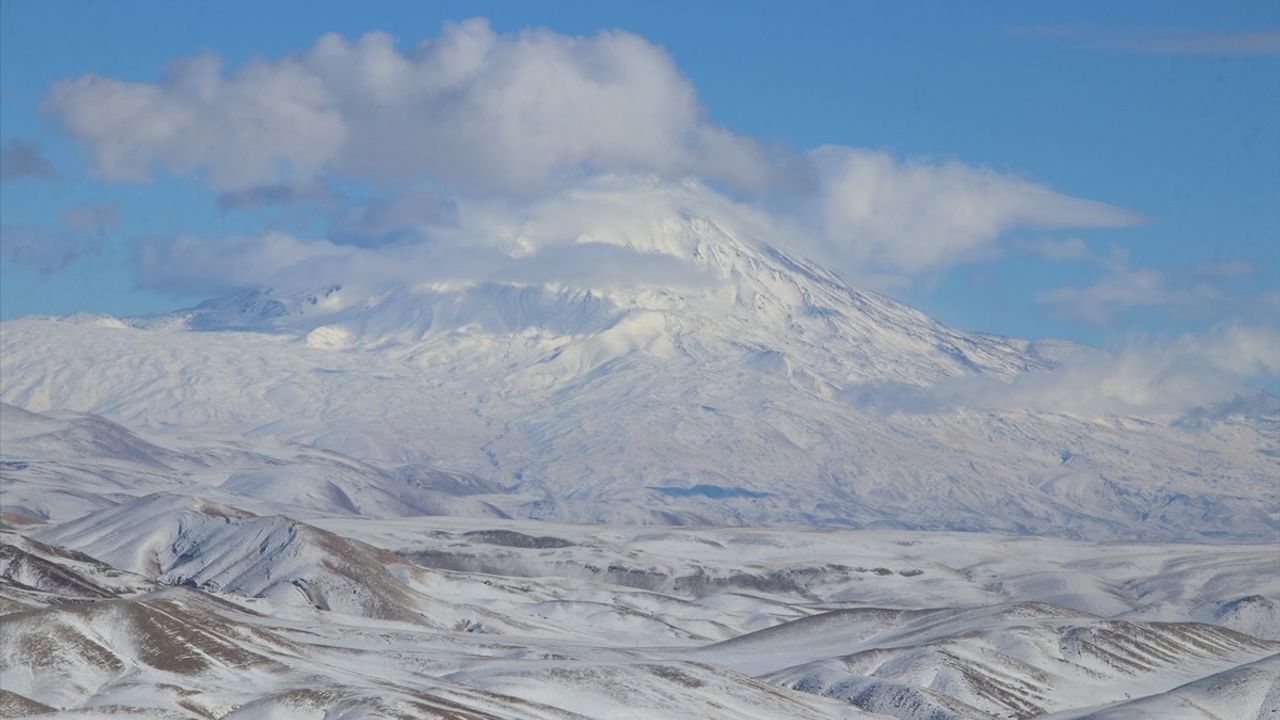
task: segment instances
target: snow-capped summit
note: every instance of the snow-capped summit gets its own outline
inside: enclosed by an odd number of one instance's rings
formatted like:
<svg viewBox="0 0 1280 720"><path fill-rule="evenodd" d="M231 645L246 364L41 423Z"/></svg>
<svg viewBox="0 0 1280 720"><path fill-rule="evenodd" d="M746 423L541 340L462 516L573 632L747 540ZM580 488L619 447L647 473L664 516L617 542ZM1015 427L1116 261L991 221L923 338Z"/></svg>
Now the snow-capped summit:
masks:
<svg viewBox="0 0 1280 720"><path fill-rule="evenodd" d="M627 186L624 191L606 186L579 193L578 202L599 214L568 220L554 208L522 224L511 243L530 247L516 250L523 269L484 276L381 283L364 290L336 283L293 291L257 287L173 313L134 320L136 327L293 332L317 347L407 348L456 335L535 338L541 341L518 360L566 365L568 381L602 363L640 351L693 362L713 361L731 350L746 351L750 363L778 368L794 365L835 389L855 380L885 380L920 385L973 372L1006 378L1019 371L1051 367L1054 348L1012 339L953 331L916 310L875 293L855 289L834 272L771 244L750 219L696 185L640 187ZM590 265L589 271L570 272L556 263Z"/></svg>

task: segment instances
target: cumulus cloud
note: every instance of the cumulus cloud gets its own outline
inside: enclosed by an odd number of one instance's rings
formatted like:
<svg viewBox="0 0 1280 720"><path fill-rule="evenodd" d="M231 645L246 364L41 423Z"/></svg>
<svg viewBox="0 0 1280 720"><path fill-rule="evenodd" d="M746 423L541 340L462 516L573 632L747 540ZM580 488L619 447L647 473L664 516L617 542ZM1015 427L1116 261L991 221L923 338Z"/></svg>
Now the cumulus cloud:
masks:
<svg viewBox="0 0 1280 720"><path fill-rule="evenodd" d="M26 178L49 180L55 179L57 175L53 167L45 158L37 144L16 139L5 142L0 148L0 182L7 183Z"/></svg>
<svg viewBox="0 0 1280 720"><path fill-rule="evenodd" d="M261 186L308 184L327 171L383 181L431 176L463 187L525 192L540 188L554 178L600 171L643 171L675 176L695 174L740 187L764 187L774 178L773 162L758 142L707 122L693 87L662 49L631 33L610 30L591 37L571 37L540 29L498 36L484 19L449 25L408 52L399 52L391 35L372 32L353 42L332 34L323 37L309 50L277 60L256 60L227 74L219 58L209 54L173 64L159 84L136 83L92 75L56 83L45 105L90 150L98 170L107 178L145 180L158 169L179 174L203 174L215 188L233 193Z"/></svg>
<svg viewBox="0 0 1280 720"><path fill-rule="evenodd" d="M578 38L538 29L500 36L483 19L445 26L441 33L403 51L387 33L370 33L354 41L327 34L304 52L227 69L215 55L176 61L158 83L139 83L92 75L61 81L50 92L44 105L89 152L99 173L116 180L143 181L161 172L195 177L217 192L223 210L310 203L330 221L329 239L336 244L387 245L429 235L455 219L459 202L509 203L522 213L528 201L573 192L596 177L630 176L677 184L695 178L771 214L781 235L771 239L827 261L858 280L884 286L997 252L1000 235L1014 229L1115 227L1142 221L1137 215L1099 202L1070 197L1023 178L953 161L897 160L887 153L832 146L802 153L776 149L708 121L693 86L663 49L622 30ZM327 191L331 184L354 185L364 188L356 200Z"/></svg>
<svg viewBox="0 0 1280 720"><path fill-rule="evenodd" d="M958 385L955 391L965 400L979 406L1011 408L1026 407L1090 415L1111 414L1182 414L1193 408L1212 406L1258 392L1247 384L1252 379L1280 374L1280 329L1274 326L1228 323L1201 334L1185 334L1171 340L1133 339L1115 352L1084 350L1066 359L1055 372L1023 374L1010 385L989 381Z"/></svg>

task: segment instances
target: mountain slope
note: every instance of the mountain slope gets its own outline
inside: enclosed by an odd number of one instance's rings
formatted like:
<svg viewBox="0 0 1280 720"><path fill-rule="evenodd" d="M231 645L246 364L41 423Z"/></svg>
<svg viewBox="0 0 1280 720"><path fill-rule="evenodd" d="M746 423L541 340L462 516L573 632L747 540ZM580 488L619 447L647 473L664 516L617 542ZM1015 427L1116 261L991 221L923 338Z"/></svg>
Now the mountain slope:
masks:
<svg viewBox="0 0 1280 720"><path fill-rule="evenodd" d="M155 584L140 576L119 570L88 556L60 547L50 546L11 532L0 532L0 609L9 612L64 602L70 599L89 600L135 595L155 589Z"/></svg>
<svg viewBox="0 0 1280 720"><path fill-rule="evenodd" d="M1266 720L1280 713L1280 655L1272 655L1261 660L1192 681L1167 692L1118 704L1111 707L1077 716L1102 720L1157 720L1161 718L1181 717L1198 720L1216 720L1220 718L1237 718L1257 720Z"/></svg>
<svg viewBox="0 0 1280 720"><path fill-rule="evenodd" d="M433 281L370 289L330 285L298 292L258 290L170 315L127 320L87 317L6 321L0 334L0 400L31 411L65 408L96 413L146 432L182 432L298 443L385 466L425 462L474 475L523 499L503 511L518 516L590 522L755 524L775 523L1004 531L1098 538L1270 538L1280 529L1280 492L1274 484L1277 418L1241 412L1194 426L1171 417L1094 417L1020 409L990 410L955 405L948 393L953 381L1001 382L1052 367L1076 349L1066 343L1034 342L955 331L896 301L850 288L839 276L775 248L749 226L711 209L696 189L652 188L655 210L626 224L584 221L573 243L603 245L672 267L668 281L639 284L531 280ZM530 222L528 234L562 232Z"/></svg>
<svg viewBox="0 0 1280 720"><path fill-rule="evenodd" d="M504 487L464 473L444 471L427 464L375 465L333 452L259 438L160 437L146 440L123 427L93 415L78 413L36 414L0 402L4 442L0 447L0 490L4 496L4 518L20 523L63 522L151 492L184 492L235 505L296 514L390 517L436 514L504 515L486 498L505 495ZM93 442L84 442L87 429Z"/></svg>

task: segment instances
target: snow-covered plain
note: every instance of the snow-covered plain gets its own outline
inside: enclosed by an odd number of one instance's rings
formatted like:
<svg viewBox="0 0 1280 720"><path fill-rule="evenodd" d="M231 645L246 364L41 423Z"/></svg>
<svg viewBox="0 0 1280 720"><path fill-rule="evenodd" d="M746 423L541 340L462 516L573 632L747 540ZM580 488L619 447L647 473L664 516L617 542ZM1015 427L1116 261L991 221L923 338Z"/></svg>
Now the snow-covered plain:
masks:
<svg viewBox="0 0 1280 720"><path fill-rule="evenodd" d="M650 201L665 214L581 236L680 265L679 283L587 288L556 283L433 283L367 292L335 285L299 292L249 291L173 314L140 318L22 318L0 327L0 716L208 718L904 718L1270 718L1280 711L1280 482L1280 418L1273 397L1196 415L1087 412L988 399L1017 380L1052 372L1082 348L956 331L766 243L725 219L696 214L698 189L659 187Z"/></svg>

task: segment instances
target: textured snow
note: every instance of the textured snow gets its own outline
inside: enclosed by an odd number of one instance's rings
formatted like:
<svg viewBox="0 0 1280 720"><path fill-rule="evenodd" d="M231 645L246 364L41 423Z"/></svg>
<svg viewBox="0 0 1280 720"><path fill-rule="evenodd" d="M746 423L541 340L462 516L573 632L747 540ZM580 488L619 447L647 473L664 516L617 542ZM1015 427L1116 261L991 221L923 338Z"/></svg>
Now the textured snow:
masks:
<svg viewBox="0 0 1280 720"><path fill-rule="evenodd" d="M885 297L851 288L839 277L716 218L695 212L698 202L670 188L672 215L590 239L667 257L696 270L705 282L669 287L580 287L549 283L428 283L363 295L338 286L294 294L255 290L171 315L108 322L33 317L5 322L0 333L0 400L29 411L71 410L92 413L154 436L244 439L330 451L382 471L417 463L467 473L515 495L501 510L514 516L587 522L835 525L1014 532L1100 539L1272 538L1280 527L1280 495L1275 481L1280 418L1240 412L1186 424L1175 417L1086 416L1020 409L988 410L951 404L947 382L963 379L999 382L1050 368L1074 350L1063 342L1036 342L956 331ZM278 499L297 494L297 484L257 467L229 486ZM492 515L485 503L452 504L437 498L416 511ZM413 501L405 509L355 508L360 515L413 514Z"/></svg>
<svg viewBox="0 0 1280 720"><path fill-rule="evenodd" d="M1048 711L1075 717L1106 710L1118 717L1175 717L1185 701L1231 718L1230 709L1270 708L1278 643L1192 620L1195 613L1244 597L1280 598L1274 546L1122 545L964 533L607 527L472 518L315 518L326 529L182 496L145 496L39 532L40 538L100 552L171 588L119 571L106 596L0 613L5 642L0 665L5 690L36 703L92 715L93 708L127 708L129 716L186 716L194 711L233 718L314 717L683 718L932 718L1032 717ZM86 580L108 576L101 563L9 533L0 551L26 547ZM299 579L325 591L327 610L300 593L275 591ZM1232 581L1184 587L1194 565ZM19 597L24 576L0 573L0 596ZM385 598L398 609L338 597L353 590ZM1168 622L1142 618L1154 593ZM203 565L186 556L197 543Z"/></svg>
<svg viewBox="0 0 1280 720"><path fill-rule="evenodd" d="M1067 713L1055 717L1084 717L1102 720L1158 720L1164 718L1186 718L1190 720L1215 720L1219 718L1235 718L1264 720L1280 714L1280 655L1272 655L1266 658L1187 683L1168 692L1133 700L1085 714Z"/></svg>

